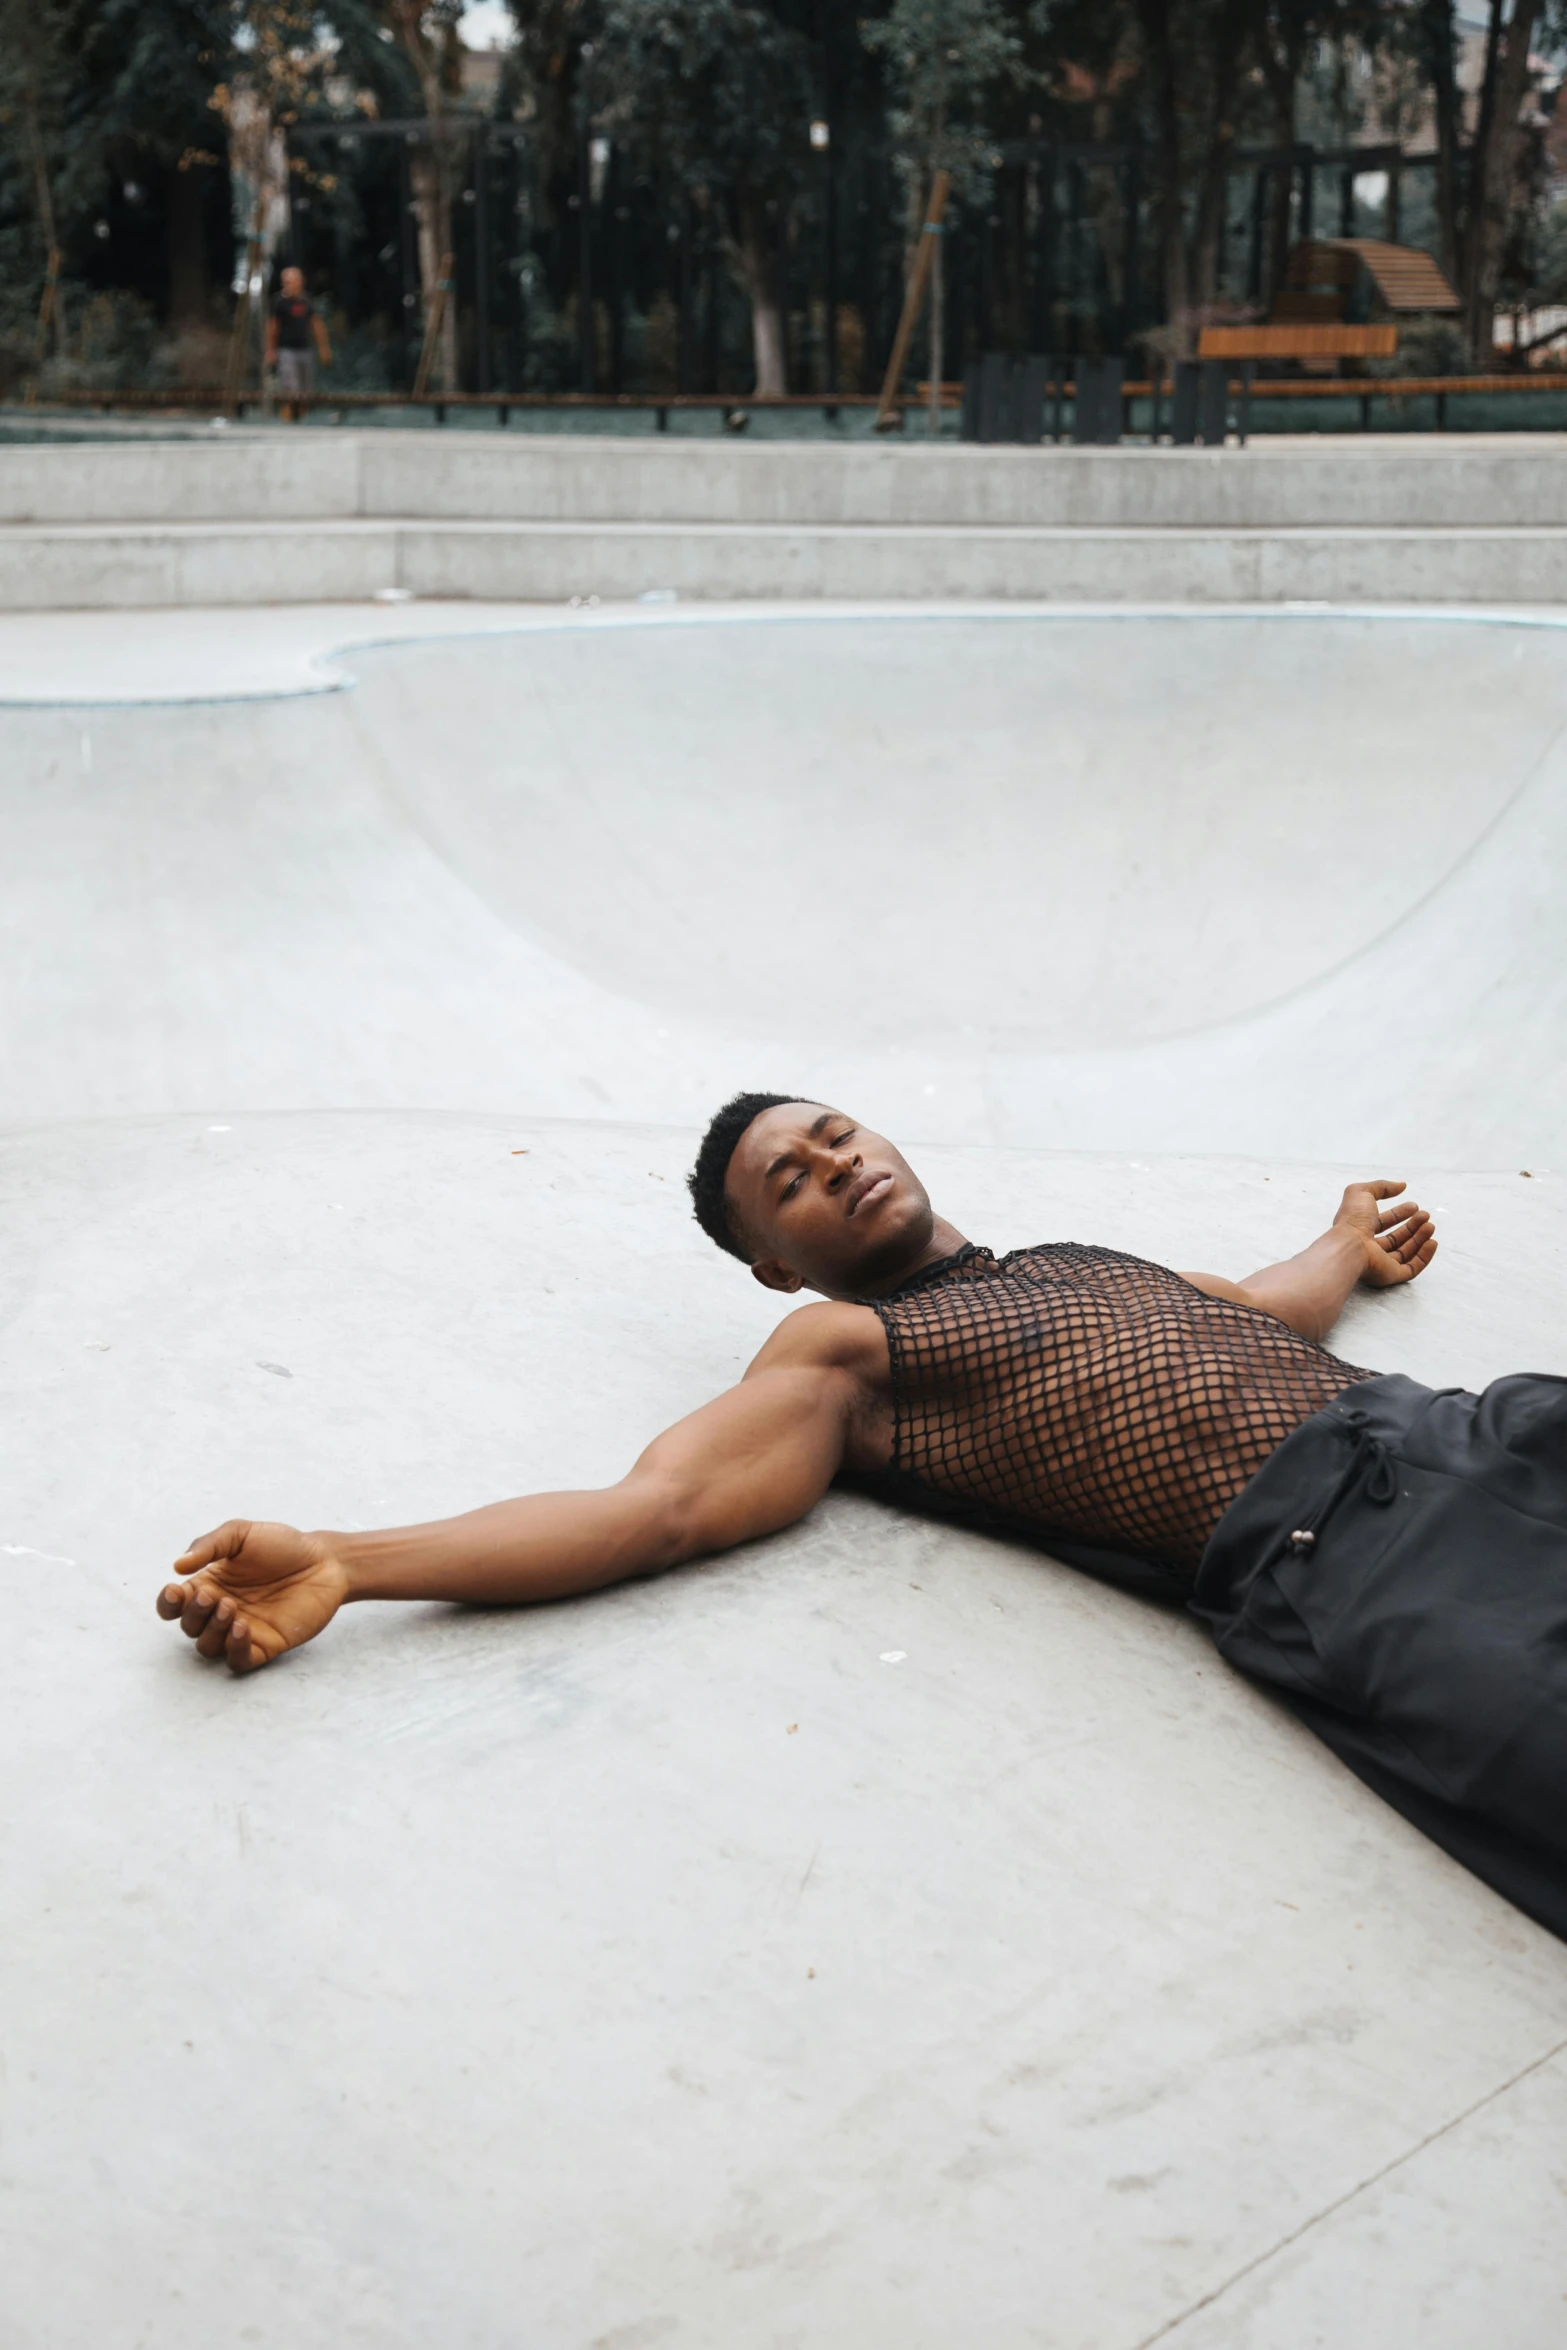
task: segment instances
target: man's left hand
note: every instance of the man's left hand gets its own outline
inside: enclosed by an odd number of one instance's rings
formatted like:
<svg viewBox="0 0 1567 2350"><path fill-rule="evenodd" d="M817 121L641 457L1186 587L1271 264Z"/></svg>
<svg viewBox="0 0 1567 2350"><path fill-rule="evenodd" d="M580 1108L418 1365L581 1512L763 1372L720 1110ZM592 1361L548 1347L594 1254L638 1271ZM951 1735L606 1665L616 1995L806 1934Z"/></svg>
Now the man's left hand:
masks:
<svg viewBox="0 0 1567 2350"><path fill-rule="evenodd" d="M1404 1182L1383 1179L1349 1185L1333 1221L1334 1230L1351 1229L1361 1242L1365 1260L1359 1279L1376 1288L1409 1282L1428 1267L1438 1247L1432 1217L1415 1203L1398 1198L1406 1189ZM1393 1206L1382 1205L1391 1199L1399 1203Z"/></svg>

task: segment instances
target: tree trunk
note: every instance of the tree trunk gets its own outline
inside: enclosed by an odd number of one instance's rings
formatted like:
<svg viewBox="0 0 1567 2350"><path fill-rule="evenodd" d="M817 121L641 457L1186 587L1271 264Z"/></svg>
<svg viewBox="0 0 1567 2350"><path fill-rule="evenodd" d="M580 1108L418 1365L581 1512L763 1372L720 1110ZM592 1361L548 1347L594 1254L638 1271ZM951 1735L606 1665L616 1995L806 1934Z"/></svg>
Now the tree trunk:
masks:
<svg viewBox="0 0 1567 2350"><path fill-rule="evenodd" d="M1494 0L1487 59L1491 104L1483 110L1473 167L1473 207L1467 240L1466 331L1475 362L1483 368L1492 357L1495 304L1512 204L1522 108L1527 87L1529 47L1541 0L1516 0L1505 33L1499 33L1501 0ZM1493 74L1490 48L1497 49Z"/></svg>
<svg viewBox="0 0 1567 2350"><path fill-rule="evenodd" d="M929 390L927 408L927 431L933 437L939 434L941 418L941 390L945 365L945 299L944 236L939 233L934 237L930 261ZM944 142L946 106L944 96L936 107L929 159L929 180L933 189ZM921 235L923 239L925 222L921 221Z"/></svg>
<svg viewBox="0 0 1567 2350"><path fill-rule="evenodd" d="M205 202L208 183L200 166L185 169L171 168L167 175L165 190L166 248L169 324L177 330L207 322L210 293L205 231Z"/></svg>
<svg viewBox="0 0 1567 2350"><path fill-rule="evenodd" d="M1270 305L1286 274L1291 244L1293 191L1295 183L1296 93L1301 61L1299 43L1289 40L1281 56L1270 41L1264 41L1262 59L1264 74L1274 106L1276 144L1287 152L1287 160L1274 167L1271 176L1271 211L1266 285L1262 290Z"/></svg>
<svg viewBox="0 0 1567 2350"><path fill-rule="evenodd" d="M1479 174L1483 166L1483 157L1495 118L1497 73L1501 49L1503 0L1490 0L1481 79L1478 93L1474 138L1470 156L1472 178L1470 212L1477 215L1479 199Z"/></svg>
<svg viewBox="0 0 1567 2350"><path fill-rule="evenodd" d="M1200 311L1213 303L1217 295L1228 192L1228 165L1235 130L1230 119L1242 47L1245 0L1224 0L1215 25L1211 56L1212 86L1212 123L1198 196L1190 271L1191 297Z"/></svg>
<svg viewBox="0 0 1567 2350"><path fill-rule="evenodd" d="M1227 123L1220 125L1220 136L1215 139L1204 169L1199 192L1190 269L1191 297L1199 312L1214 303L1219 290L1220 256L1228 188L1227 158L1232 141L1231 128Z"/></svg>
<svg viewBox="0 0 1567 2350"><path fill-rule="evenodd" d="M435 127L432 145L415 147L410 160L410 177L416 214L417 242L425 320L430 318L440 282L444 257L452 252L452 148L445 133L450 98L455 94L458 58L455 23L447 24L433 35L425 29L425 0L391 0L392 23L417 78L426 116ZM434 364L439 389L458 389L456 300L454 287L444 300Z"/></svg>
<svg viewBox="0 0 1567 2350"><path fill-rule="evenodd" d="M1154 148L1156 183L1156 212L1166 308L1175 357L1190 356L1195 341L1190 310L1185 241L1182 231L1180 118L1169 0L1139 0L1139 12L1152 70L1156 132Z"/></svg>
<svg viewBox="0 0 1567 2350"><path fill-rule="evenodd" d="M744 185L736 192L737 246L752 312L752 336L757 395L778 398L787 393L787 365L783 315L773 248L764 205L754 190Z"/></svg>
<svg viewBox="0 0 1567 2350"><path fill-rule="evenodd" d="M776 292L759 285L748 264L752 314L752 335L756 393L762 396L783 397L787 390L787 373L783 315Z"/></svg>
<svg viewBox="0 0 1567 2350"><path fill-rule="evenodd" d="M1442 270L1456 290L1460 282L1458 219L1458 154L1459 124L1454 55L1453 0L1425 0L1425 28L1429 72L1433 89L1437 153L1436 192Z"/></svg>
<svg viewBox="0 0 1567 2350"><path fill-rule="evenodd" d="M1502 0L1490 0L1482 72L1476 103L1475 124L1466 159L1459 240L1460 292L1464 338L1472 353L1475 346L1473 310L1474 276L1478 258L1478 226L1481 209L1484 159L1495 117L1496 76L1500 49Z"/></svg>
<svg viewBox="0 0 1567 2350"><path fill-rule="evenodd" d="M945 299L944 238L939 235L935 238L930 267L930 380L926 428L931 436L939 435L941 420L941 393L945 364Z"/></svg>
<svg viewBox="0 0 1567 2350"><path fill-rule="evenodd" d="M226 403L232 408L244 387L249 367L254 300L252 288L256 285L261 262L264 207L264 190L258 178L245 254L244 284L235 306L226 373Z"/></svg>
<svg viewBox="0 0 1567 2350"><path fill-rule="evenodd" d="M410 156L410 178L415 208L418 255L424 318L429 321L437 298L444 256L452 251L452 204L445 150L421 145ZM450 291L443 305L434 360L435 389L457 389L457 331L456 302Z"/></svg>
<svg viewBox="0 0 1567 2350"><path fill-rule="evenodd" d="M40 229L45 248L45 276L37 324L36 352L38 364L43 364L52 332L57 350L63 352L65 345L63 309L59 299L60 254L49 159L46 150L39 85L38 61L30 25L23 30L23 91L34 177L35 197Z"/></svg>

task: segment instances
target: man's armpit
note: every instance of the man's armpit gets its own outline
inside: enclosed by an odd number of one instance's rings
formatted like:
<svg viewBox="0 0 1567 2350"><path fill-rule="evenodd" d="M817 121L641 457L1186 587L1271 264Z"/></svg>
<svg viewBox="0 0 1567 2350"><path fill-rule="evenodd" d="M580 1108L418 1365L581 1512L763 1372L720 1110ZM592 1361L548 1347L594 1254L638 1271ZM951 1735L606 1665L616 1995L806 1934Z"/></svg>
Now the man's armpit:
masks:
<svg viewBox="0 0 1567 2350"><path fill-rule="evenodd" d="M1177 1276L1202 1293L1230 1302L1249 1305L1254 1302L1242 1286L1224 1277L1201 1272L1181 1271Z"/></svg>

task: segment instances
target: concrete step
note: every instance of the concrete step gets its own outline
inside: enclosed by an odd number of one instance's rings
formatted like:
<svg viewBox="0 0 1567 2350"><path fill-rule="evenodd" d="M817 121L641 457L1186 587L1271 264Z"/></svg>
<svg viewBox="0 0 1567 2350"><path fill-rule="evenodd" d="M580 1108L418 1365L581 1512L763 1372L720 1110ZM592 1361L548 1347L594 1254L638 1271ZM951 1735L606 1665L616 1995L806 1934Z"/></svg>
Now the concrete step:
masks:
<svg viewBox="0 0 1567 2350"><path fill-rule="evenodd" d="M697 598L1014 598L1080 602L1239 602L1548 603L1567 600L1567 527L1449 528L1099 528L604 522L429 521L410 518L10 526L0 528L0 608L11 610L354 600L397 586L422 596L557 601L574 595L624 598L662 589Z"/></svg>
<svg viewBox="0 0 1567 2350"><path fill-rule="evenodd" d="M375 519L1076 528L1412 528L1567 526L1567 439L1542 434L1466 444L1461 438L1361 439L1220 450L1003 448L596 438L585 436L271 429L195 440L0 447L0 524Z"/></svg>

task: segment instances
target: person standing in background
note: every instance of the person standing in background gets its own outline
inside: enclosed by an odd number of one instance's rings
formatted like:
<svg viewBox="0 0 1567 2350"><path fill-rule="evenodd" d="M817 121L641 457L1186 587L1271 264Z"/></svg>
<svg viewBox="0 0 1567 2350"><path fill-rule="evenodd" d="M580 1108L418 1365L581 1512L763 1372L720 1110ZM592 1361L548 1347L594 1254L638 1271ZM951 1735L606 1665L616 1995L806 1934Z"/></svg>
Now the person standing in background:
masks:
<svg viewBox="0 0 1567 2350"><path fill-rule="evenodd" d="M306 293L302 269L291 264L282 271L279 291L266 327L265 367L276 372L282 417L289 421L299 421L314 390L317 355L323 367L332 364L332 353L326 327Z"/></svg>

